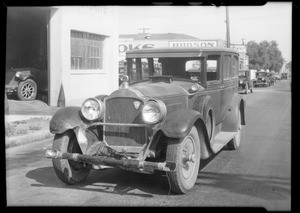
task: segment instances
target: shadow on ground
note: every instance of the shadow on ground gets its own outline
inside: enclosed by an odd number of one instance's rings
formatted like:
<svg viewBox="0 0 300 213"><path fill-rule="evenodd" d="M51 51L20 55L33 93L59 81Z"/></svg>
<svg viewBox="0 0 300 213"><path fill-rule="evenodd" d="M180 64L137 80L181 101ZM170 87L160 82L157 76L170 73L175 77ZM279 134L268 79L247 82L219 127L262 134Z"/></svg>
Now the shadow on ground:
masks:
<svg viewBox="0 0 300 213"><path fill-rule="evenodd" d="M153 194L161 195L165 195L169 193L169 188L168 181L165 175L154 174L150 175L146 174L136 173L115 168L110 168L103 170L92 170L91 172L85 181L79 184L73 185L68 185L60 181L56 175L54 171L53 167L46 167L42 168L39 168L28 172L26 175L27 178L33 179L39 183L31 185L34 187L64 188L97 192L109 193L123 195L137 196L147 198L153 197ZM144 193L139 193L136 189L141 191Z"/></svg>

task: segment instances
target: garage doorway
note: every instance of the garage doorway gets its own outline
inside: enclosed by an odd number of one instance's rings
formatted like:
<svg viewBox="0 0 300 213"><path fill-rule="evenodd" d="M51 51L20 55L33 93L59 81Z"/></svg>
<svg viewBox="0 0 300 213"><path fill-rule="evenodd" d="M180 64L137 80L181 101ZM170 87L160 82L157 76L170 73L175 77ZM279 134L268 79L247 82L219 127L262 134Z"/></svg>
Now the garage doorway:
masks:
<svg viewBox="0 0 300 213"><path fill-rule="evenodd" d="M50 8L32 7L7 7L7 26L6 49L6 77L9 77L9 70L14 69L16 70L26 68L31 68L35 69L35 79L37 86L37 94L36 99L43 101L48 104L48 76L47 35L47 27L49 20Z"/></svg>

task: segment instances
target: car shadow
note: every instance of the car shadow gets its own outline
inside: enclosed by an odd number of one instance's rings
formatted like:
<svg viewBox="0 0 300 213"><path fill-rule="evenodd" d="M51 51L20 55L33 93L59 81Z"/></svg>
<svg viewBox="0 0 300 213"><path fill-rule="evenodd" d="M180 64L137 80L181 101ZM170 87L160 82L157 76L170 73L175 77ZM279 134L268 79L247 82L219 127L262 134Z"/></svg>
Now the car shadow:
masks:
<svg viewBox="0 0 300 213"><path fill-rule="evenodd" d="M149 198L153 197L153 194L162 195L167 195L169 192L169 188L168 181L166 175L156 174L151 175L139 173L132 172L116 168L110 168L102 170L92 170L86 180L81 183L74 185L68 185L60 181L56 175L54 171L53 167L42 167L44 168L39 168L29 171L26 175L26 177L34 180L38 183L30 184L34 187L66 188L87 191L101 192L106 193L122 195L138 196L140 197Z"/></svg>

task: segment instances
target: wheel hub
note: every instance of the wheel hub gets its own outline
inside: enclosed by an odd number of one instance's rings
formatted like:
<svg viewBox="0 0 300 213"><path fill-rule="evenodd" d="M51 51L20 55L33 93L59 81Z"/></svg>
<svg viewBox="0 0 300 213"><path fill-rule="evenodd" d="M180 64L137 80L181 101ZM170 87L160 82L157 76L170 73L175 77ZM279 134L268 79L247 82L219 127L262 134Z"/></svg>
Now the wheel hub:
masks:
<svg viewBox="0 0 300 213"><path fill-rule="evenodd" d="M194 138L189 137L185 139L182 151L182 174L185 179L189 180L192 176L195 166L195 157L196 159L195 152L195 143L193 139Z"/></svg>

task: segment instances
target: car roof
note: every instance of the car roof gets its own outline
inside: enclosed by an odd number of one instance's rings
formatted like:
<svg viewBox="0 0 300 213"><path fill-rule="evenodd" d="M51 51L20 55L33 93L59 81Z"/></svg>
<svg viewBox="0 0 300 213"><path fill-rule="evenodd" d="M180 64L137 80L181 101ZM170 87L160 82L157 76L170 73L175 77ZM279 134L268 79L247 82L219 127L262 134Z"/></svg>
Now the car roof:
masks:
<svg viewBox="0 0 300 213"><path fill-rule="evenodd" d="M199 57L204 52L220 52L233 53L238 55L238 53L236 50L228 48L214 47L200 47L202 48L197 47L181 48L171 47L167 47L169 48L151 48L134 50L130 50L126 52L126 58L145 57L185 57L183 56L190 57Z"/></svg>

